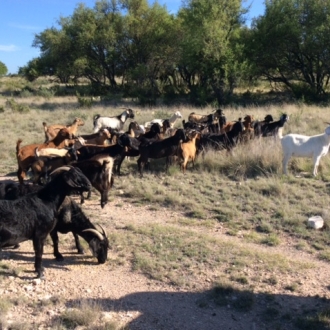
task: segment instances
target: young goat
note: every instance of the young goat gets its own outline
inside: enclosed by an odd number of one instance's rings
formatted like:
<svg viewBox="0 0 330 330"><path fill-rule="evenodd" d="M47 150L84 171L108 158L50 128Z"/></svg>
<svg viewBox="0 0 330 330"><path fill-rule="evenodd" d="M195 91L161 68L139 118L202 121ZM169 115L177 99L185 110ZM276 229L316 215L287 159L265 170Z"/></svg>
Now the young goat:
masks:
<svg viewBox="0 0 330 330"><path fill-rule="evenodd" d="M189 141L181 143L178 149L178 155L181 160L181 164L180 164L182 172L185 173L187 167L188 161L192 162L193 169L194 167L194 163L196 156L197 149L196 146L196 139L200 139L200 133L196 131L193 131L185 134L190 137L188 137Z"/></svg>
<svg viewBox="0 0 330 330"><path fill-rule="evenodd" d="M317 135L311 136L307 136L295 134L289 134L285 136L281 139L282 148L283 152L283 173L287 175L287 166L289 161L291 157L308 157L313 159L314 166L313 173L314 177L318 174L317 170L320 162L321 157L327 154L329 149L330 143L330 125L325 129L325 133Z"/></svg>
<svg viewBox="0 0 330 330"><path fill-rule="evenodd" d="M54 139L58 133L60 129L61 129L66 127L69 131L72 136L75 136L77 132L79 126L83 126L85 122L81 119L76 117L73 122L72 124L66 125L58 125L56 124L47 126L47 125L44 121L43 124L45 136L45 142L48 142Z"/></svg>
<svg viewBox="0 0 330 330"><path fill-rule="evenodd" d="M78 137L81 138L83 139L83 144L84 144L105 145L107 140L108 141L111 137L111 135L108 129L104 128L103 128L99 130L99 132L87 135L82 135Z"/></svg>
<svg viewBox="0 0 330 330"><path fill-rule="evenodd" d="M25 177L27 172L35 160L35 151L37 147L39 150L45 148L57 148L61 149L67 146L71 143L74 144L76 140L70 140L72 135L67 128L63 128L59 130L57 135L53 140L46 143L40 144L35 144L27 145L22 147L20 146L22 141L23 140L19 139L16 144L16 154L18 165L17 177L18 177L20 183L23 183Z"/></svg>
<svg viewBox="0 0 330 330"><path fill-rule="evenodd" d="M169 119L167 119L169 123L171 129L172 128L173 128L175 123L177 119L182 118L180 111L176 111ZM146 128L144 129L149 129L153 124L158 123L162 128L164 120L167 120L165 119L153 119L152 121L148 122L146 122L144 126Z"/></svg>

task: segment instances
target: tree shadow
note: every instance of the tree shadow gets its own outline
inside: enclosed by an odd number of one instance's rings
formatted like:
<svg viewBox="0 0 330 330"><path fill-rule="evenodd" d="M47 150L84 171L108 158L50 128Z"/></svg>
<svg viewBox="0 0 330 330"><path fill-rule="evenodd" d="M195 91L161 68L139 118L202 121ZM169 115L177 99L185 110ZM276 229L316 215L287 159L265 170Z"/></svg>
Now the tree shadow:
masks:
<svg viewBox="0 0 330 330"><path fill-rule="evenodd" d="M97 304L105 312L121 312L126 315L137 312L138 316L127 324L130 330L140 329L207 330L232 329L253 330L280 329L284 330L303 329L329 329L329 319L321 319L318 315L329 307L329 300L318 296L312 297L301 297L288 294L274 294L260 293L256 294L250 291L229 290L212 290L201 292L139 292L126 295L118 299L107 298L103 299L86 299L92 303ZM81 300L67 300L67 307L78 307Z"/></svg>

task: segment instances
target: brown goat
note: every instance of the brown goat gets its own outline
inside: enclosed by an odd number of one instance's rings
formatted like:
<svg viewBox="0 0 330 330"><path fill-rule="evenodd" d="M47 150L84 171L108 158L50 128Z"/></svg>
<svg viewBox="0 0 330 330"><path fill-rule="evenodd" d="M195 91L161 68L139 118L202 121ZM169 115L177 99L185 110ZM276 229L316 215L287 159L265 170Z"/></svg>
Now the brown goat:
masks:
<svg viewBox="0 0 330 330"><path fill-rule="evenodd" d="M244 117L243 126L244 126L244 130L242 133L241 138L241 142L247 142L253 138L254 136L254 130L252 126L252 124L254 120L253 116L249 115L248 115Z"/></svg>
<svg viewBox="0 0 330 330"><path fill-rule="evenodd" d="M35 152L36 148L40 149L47 148L63 148L75 142L75 140L67 140L72 138L72 135L67 128L61 128L53 140L46 143L40 144L33 144L20 147L21 141L23 140L19 139L16 144L16 154L18 165L17 177L20 183L23 183L25 177L27 172L35 160Z"/></svg>
<svg viewBox="0 0 330 330"><path fill-rule="evenodd" d="M253 120L253 116L249 115L248 115L244 117L244 122L242 122L244 127L244 130L252 129L251 124ZM236 122L237 121L232 121L234 122L229 122L221 128L220 133L221 134L227 133L231 131Z"/></svg>
<svg viewBox="0 0 330 330"><path fill-rule="evenodd" d="M63 128L67 128L72 135L73 136L75 136L77 132L79 126L83 126L85 122L81 119L76 117L72 123L73 124L66 125L62 125L56 124L47 126L47 125L44 121L43 124L45 136L45 142L48 142L54 139L59 131L59 130Z"/></svg>
<svg viewBox="0 0 330 330"><path fill-rule="evenodd" d="M196 139L197 141L200 137L200 133L196 131L192 131L189 135L187 132L187 136L189 140L189 141L181 143L178 150L178 155L181 160L180 166L183 173L185 173L187 166L187 162L191 161L194 168L194 163L196 156L197 149L196 144Z"/></svg>
<svg viewBox="0 0 330 330"><path fill-rule="evenodd" d="M83 135L79 137L83 138L85 144L104 145L105 145L107 140L111 138L111 135L108 129L104 128L102 128L99 132L88 135Z"/></svg>

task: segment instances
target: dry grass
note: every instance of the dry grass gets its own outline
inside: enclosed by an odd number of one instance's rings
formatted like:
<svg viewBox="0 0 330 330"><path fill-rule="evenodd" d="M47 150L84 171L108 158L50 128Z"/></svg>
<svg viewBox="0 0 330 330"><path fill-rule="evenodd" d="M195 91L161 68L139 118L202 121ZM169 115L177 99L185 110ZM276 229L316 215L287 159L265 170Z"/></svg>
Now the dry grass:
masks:
<svg viewBox="0 0 330 330"><path fill-rule="evenodd" d="M281 166L281 149L278 142L271 139L262 139L237 147L231 155L221 152L210 152L198 159L194 171L190 166L184 176L174 164L166 174L163 160L151 161L152 171L146 172L142 180L137 173L136 160L123 162L122 178L115 177L115 187L111 196L122 190L121 201L115 207L121 208L127 201L137 205L151 205L150 211L165 207L183 213L181 218L164 224L132 225L120 230L113 230L109 238L114 256L112 264L120 266L126 262L128 257L134 271L143 273L150 278L193 290L199 285L198 280L210 277L217 282L212 298L218 305L231 305L244 312L253 308L255 302L252 294L257 289L262 292L268 285L295 293L299 292L299 284L292 282L284 285L277 280L282 276L312 267L312 263L294 262L284 255L273 253L273 246L284 246L289 241L297 250L308 252L311 256L329 262L330 256L327 250L329 239L329 203L330 161L328 155L321 160L321 174L316 179L311 176L312 167L311 160L305 159L291 160L289 168L291 175L283 177ZM46 98L41 96L15 97L14 93L24 82L17 81L0 96L0 144L0 173L4 175L16 173L15 143L18 138L23 138L23 145L44 141L42 122L63 124L70 123L74 117L81 117L86 123L79 129L79 133L91 133L93 114L116 115L122 111L121 107L129 106L136 111L136 120L141 124L153 118L166 118L178 109L186 120L190 112L210 113L214 108L195 109L187 106L171 107L160 106L153 109L138 107L129 100L123 100L119 103L98 101L93 103L90 108L81 108L76 96ZM228 120L235 120L250 113L260 120L270 113L277 120L283 112L289 114L290 120L284 128L284 134L292 132L310 135L322 133L328 119L324 108L299 104L285 104L281 106L253 107L228 107L224 109ZM118 324L105 324L102 328L93 323L99 316L99 308L82 301L83 314L75 306L62 315L59 324L53 326L59 329L83 326L93 329L120 329ZM306 225L308 216L321 215L328 225L321 231L310 230ZM28 112L15 112L8 105L8 98L13 98L16 103L30 108ZM317 324L328 321L328 313L319 313L319 319L304 320L305 324ZM276 306L270 306L264 312L270 318L278 313ZM223 237L213 237L214 229L222 226ZM260 278L249 276L249 269L259 269ZM5 272L15 273L20 270L6 269L6 264L1 264L0 268ZM241 239L239 245L231 236ZM202 300L201 305L208 304Z"/></svg>

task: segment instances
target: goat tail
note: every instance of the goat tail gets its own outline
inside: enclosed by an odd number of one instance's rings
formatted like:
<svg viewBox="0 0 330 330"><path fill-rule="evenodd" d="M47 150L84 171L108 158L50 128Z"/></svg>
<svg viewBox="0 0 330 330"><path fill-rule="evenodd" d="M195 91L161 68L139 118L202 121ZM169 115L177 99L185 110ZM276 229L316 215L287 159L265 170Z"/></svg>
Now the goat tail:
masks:
<svg viewBox="0 0 330 330"><path fill-rule="evenodd" d="M98 114L94 116L93 119L94 123L99 117L100 119L100 114Z"/></svg>
<svg viewBox="0 0 330 330"><path fill-rule="evenodd" d="M22 139L18 139L17 143L16 144L16 154L18 155L20 148L20 144L21 144L23 140Z"/></svg>

